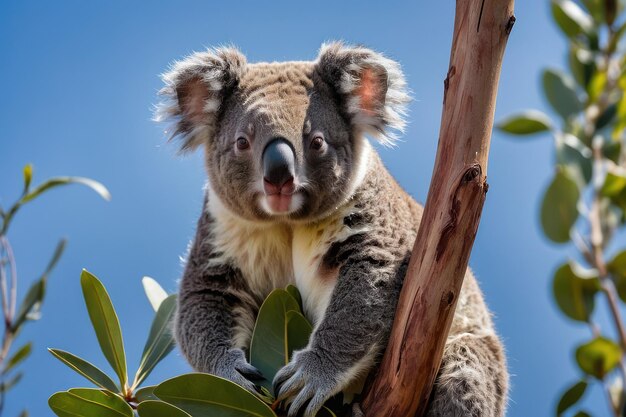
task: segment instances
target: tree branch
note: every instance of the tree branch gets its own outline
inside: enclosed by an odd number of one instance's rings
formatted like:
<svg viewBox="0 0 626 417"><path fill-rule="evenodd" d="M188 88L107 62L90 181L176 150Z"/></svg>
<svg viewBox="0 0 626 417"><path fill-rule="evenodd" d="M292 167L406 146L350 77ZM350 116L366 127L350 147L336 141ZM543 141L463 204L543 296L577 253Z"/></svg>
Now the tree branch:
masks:
<svg viewBox="0 0 626 417"><path fill-rule="evenodd" d="M487 161L494 114L497 89L504 49L515 19L513 15L513 0L457 0L455 23L450 65L444 84L444 104L437 155L429 192L404 285L400 297L390 340L378 373L365 392L362 408L367 417L402 417L423 415L428 404L430 393L440 365L444 347L467 266L488 186L486 182Z"/></svg>

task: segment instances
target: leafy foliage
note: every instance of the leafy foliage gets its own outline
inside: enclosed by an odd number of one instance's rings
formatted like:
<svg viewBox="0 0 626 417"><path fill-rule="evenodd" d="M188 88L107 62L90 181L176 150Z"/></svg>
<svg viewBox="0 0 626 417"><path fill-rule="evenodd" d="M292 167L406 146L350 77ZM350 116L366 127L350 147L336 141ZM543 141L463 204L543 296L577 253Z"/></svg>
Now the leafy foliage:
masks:
<svg viewBox="0 0 626 417"><path fill-rule="evenodd" d="M60 186L72 184L82 184L92 189L106 200L110 200L110 194L106 188L98 182L87 178L79 177L59 177L50 179L32 189L33 167L29 164L23 168L23 186L22 193L18 200L6 210L0 207L0 297L3 317L5 325L0 348L0 414L2 413L3 405L7 392L21 380L22 374L16 370L22 362L27 359L32 350L32 345L29 341L14 350L13 343L27 322L37 320L41 317L41 307L45 297L48 278L60 259L66 247L65 239L59 241L47 266L42 274L30 286L18 307L17 299L18 281L16 263L12 248L7 235L9 228L14 217L23 206L32 202L43 194ZM28 416L25 410L21 415Z"/></svg>
<svg viewBox="0 0 626 417"><path fill-rule="evenodd" d="M134 416L134 409L140 417L179 416L199 417L204 416L242 417L246 416L267 417L277 416L280 405L275 403L271 382L276 372L289 361L294 351L306 347L313 328L301 312L301 296L295 286L288 286L286 290L278 289L272 292L261 306L255 326L250 349L250 363L261 370L266 379L259 384L259 392L252 393L232 382L214 375L199 373L181 375L167 380L155 386L140 387L157 364L174 349L174 340L171 331L171 323L176 307L176 296L167 294L156 281L150 278L143 280L144 289L151 305L157 309L133 383L129 385L126 373L126 361L121 330L116 312L104 286L92 273L82 270L81 281L85 303L102 352L116 375L118 382L89 362L70 353L56 349L49 349L53 356L95 385L97 389L72 389L52 395L49 400L49 406L59 417L72 416ZM324 407L319 415L323 417L337 416L330 408Z"/></svg>
<svg viewBox="0 0 626 417"><path fill-rule="evenodd" d="M575 359L583 375L580 381L568 388L561 397L556 410L559 416L577 405L593 379L610 387L610 404L614 417L623 415L626 396L625 390L626 368L623 357L626 346L626 329L618 306L619 300L626 302L626 251L618 252L609 262L605 251L616 230L624 226L626 219L626 155L624 151L626 120L626 56L622 44L626 26L623 0L551 0L552 17L568 43L567 70L547 68L542 75L542 89L554 119L539 110L528 110L504 119L497 126L501 131L519 136L548 133L553 137L555 149L555 173L544 193L540 213L540 221L544 234L550 241L560 244L573 243L576 251L575 259L564 263L556 270L553 282L554 299L561 312L571 319L588 324L593 337L575 349ZM612 319L618 331L616 341L601 332L594 320L594 308L600 297L609 305ZM581 417L590 415L585 411L579 410L574 414Z"/></svg>

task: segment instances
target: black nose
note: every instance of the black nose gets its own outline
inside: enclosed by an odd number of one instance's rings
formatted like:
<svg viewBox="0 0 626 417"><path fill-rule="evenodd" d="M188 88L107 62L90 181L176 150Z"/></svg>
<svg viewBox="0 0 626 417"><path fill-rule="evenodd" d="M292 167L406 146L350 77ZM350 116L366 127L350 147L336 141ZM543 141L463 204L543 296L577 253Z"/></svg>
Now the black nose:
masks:
<svg viewBox="0 0 626 417"><path fill-rule="evenodd" d="M293 149L287 140L283 138L273 138L265 148L262 156L264 175L264 180L279 189L286 184L294 179L295 171L295 157Z"/></svg>

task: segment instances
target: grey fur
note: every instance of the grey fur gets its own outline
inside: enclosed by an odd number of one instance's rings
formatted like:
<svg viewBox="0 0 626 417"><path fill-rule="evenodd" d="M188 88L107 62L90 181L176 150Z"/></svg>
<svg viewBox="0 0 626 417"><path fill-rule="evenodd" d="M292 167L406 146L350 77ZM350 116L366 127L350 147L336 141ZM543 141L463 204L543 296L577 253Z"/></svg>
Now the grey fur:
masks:
<svg viewBox="0 0 626 417"><path fill-rule="evenodd" d="M169 99L161 114L174 123L184 149L204 146L209 180L206 199L180 287L175 334L182 352L196 370L217 374L255 390L247 377L255 377L255 370L245 362L244 353L260 303L272 289L294 282L302 292L305 313L316 325L310 342L274 377L279 396L289 404L289 417L303 410L306 417L312 417L328 398L366 376L376 364L387 342L398 297L423 209L397 185L363 135L367 134L385 143L393 143L393 130L402 130L404 107L408 99L405 83L398 64L369 49L335 43L323 46L317 61L247 64L242 54L232 49L210 51L193 55L175 66L166 76L164 93ZM473 416L496 417L504 414L508 379L504 354L473 274L468 269L444 354L444 359L429 408L429 416ZM279 135L293 146L296 162L296 192L287 212L275 214L264 203L261 156L266 143ZM324 149L315 152L309 145L314 135L325 137ZM238 150L234 144L241 135L250 140L249 150Z"/></svg>

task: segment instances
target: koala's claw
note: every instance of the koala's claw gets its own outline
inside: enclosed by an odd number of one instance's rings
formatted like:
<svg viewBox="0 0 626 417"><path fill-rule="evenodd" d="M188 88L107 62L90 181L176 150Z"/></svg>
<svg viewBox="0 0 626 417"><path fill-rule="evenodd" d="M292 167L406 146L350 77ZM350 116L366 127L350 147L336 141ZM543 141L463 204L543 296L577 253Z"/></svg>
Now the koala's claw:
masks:
<svg viewBox="0 0 626 417"><path fill-rule="evenodd" d="M334 376L327 373L329 368L323 366L321 358L312 350L303 350L295 354L291 362L280 370L276 375L273 382L277 401L283 401L288 404L288 417L295 417L308 401L303 417L314 417L324 404L337 390Z"/></svg>
<svg viewBox="0 0 626 417"><path fill-rule="evenodd" d="M227 351L221 359L215 373L219 376L227 379L241 386L252 393L257 393L258 391L254 383L249 380L252 379L263 379L263 376L260 371L248 363L242 350L234 348Z"/></svg>
<svg viewBox="0 0 626 417"><path fill-rule="evenodd" d="M239 362L236 366L236 370L245 377L252 380L264 380L265 378L261 372L257 368L246 362Z"/></svg>

